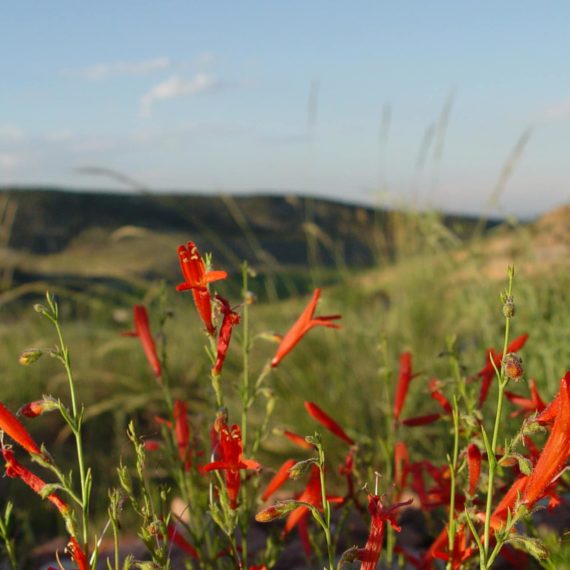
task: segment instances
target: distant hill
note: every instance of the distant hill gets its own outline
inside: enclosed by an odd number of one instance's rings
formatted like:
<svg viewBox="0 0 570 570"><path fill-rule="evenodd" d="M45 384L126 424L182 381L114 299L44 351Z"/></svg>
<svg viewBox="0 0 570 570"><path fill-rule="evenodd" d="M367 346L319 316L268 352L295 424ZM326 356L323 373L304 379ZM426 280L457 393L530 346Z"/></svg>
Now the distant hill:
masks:
<svg viewBox="0 0 570 570"><path fill-rule="evenodd" d="M41 279L78 283L81 279L118 280L133 278L153 279L160 276L175 279L178 272L176 255L166 256L165 252L188 240L194 240L203 252L208 251L214 254L216 265L237 271L241 260L246 260L261 273L305 272L309 265L367 268L377 263L379 246L387 259L390 255L398 218L403 214L320 199L291 196L260 195L240 197L169 194L131 194L104 192L79 192L53 189L32 188L23 190L0 189L0 216L3 259L0 263L9 268L12 282L18 284ZM473 230L476 220L466 217L449 216L443 218L444 225L459 233Z"/></svg>

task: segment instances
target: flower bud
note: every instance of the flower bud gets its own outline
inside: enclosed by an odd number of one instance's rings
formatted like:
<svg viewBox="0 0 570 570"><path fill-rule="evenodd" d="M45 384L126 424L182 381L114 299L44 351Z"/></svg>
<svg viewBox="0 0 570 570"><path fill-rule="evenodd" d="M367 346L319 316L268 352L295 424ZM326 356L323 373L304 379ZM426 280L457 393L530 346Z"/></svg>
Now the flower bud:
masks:
<svg viewBox="0 0 570 570"><path fill-rule="evenodd" d="M524 372L522 359L517 355L513 353L509 353L504 356L503 361L504 370L507 377L513 380L517 381L521 379Z"/></svg>
<svg viewBox="0 0 570 570"><path fill-rule="evenodd" d="M52 411L58 409L59 405L57 401L50 397L44 397L43 399L34 401L28 403L23 406L18 410L17 415L21 415L30 418L34 418L46 412Z"/></svg>
<svg viewBox="0 0 570 570"><path fill-rule="evenodd" d="M20 354L19 359L19 363L23 366L27 366L35 362L43 355L43 350L36 348L32 348L24 351Z"/></svg>
<svg viewBox="0 0 570 570"><path fill-rule="evenodd" d="M505 297L502 309L504 317L509 319L515 316L516 312L516 307L514 303L513 297L509 295Z"/></svg>
<svg viewBox="0 0 570 570"><path fill-rule="evenodd" d="M311 459L304 460L296 463L289 471L289 477L296 480L302 478L307 471L318 461L314 458L309 458Z"/></svg>
<svg viewBox="0 0 570 570"><path fill-rule="evenodd" d="M259 512L255 515L255 519L257 522L264 523L270 522L284 517L294 510L299 506L295 501L289 501L285 502L280 502Z"/></svg>

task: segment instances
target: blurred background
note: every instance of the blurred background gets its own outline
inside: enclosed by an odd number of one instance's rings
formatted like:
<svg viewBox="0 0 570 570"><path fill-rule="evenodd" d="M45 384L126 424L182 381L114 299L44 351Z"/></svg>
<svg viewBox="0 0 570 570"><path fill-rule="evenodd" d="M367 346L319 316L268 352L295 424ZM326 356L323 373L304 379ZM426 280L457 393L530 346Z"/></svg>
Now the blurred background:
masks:
<svg viewBox="0 0 570 570"><path fill-rule="evenodd" d="M53 330L31 308L49 289L57 295L86 413L86 435L102 504L114 476L107 466L125 452L125 426L131 416L143 423L161 410L162 397L138 343L119 334L132 328L132 304L147 304L154 332L168 315L157 341L167 347L176 397L187 399L196 421L207 424L210 394L203 332L189 295L174 293L180 277L176 247L191 239L231 276L217 288L235 304L242 296L240 266L245 259L253 270L248 284L258 301L252 308L253 365L260 369L276 348L262 338L288 329L316 286L324 287L320 313L343 313L341 331L314 331L272 377L271 388L288 403L276 409L275 424L308 434L314 426L299 413L304 400L317 400L355 434L367 434L370 443L381 436L389 406L381 378L395 378L399 353L411 349L417 371L444 378L450 373L444 354L452 334L465 374L474 375L485 363L485 348L501 346L504 325L498 294L505 285L507 264L516 264L514 336L528 331L527 377L536 377L542 397L550 399L570 362L569 275L570 86L567 2L499 2L188 2L164 1L12 3L3 5L0 72L0 400L13 410L42 394L62 394L66 380L56 361L45 358L30 368L19 367L18 356L24 348L53 346ZM66 457L70 435L49 417L28 425L57 456ZM413 433L415 452L444 457L450 434L438 424ZM410 397L408 415L433 412L424 381ZM43 539L54 533L48 509L30 530ZM225 375L240 375L238 350L229 354ZM273 436L261 451L268 456L283 454L282 443ZM10 495L27 493L4 479L0 484Z"/></svg>

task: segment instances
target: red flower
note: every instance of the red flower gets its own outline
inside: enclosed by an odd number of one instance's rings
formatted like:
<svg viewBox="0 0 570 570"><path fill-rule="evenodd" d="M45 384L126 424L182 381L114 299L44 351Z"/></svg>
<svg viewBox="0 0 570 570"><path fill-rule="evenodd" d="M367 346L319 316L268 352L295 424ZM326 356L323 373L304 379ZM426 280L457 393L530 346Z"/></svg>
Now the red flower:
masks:
<svg viewBox="0 0 570 570"><path fill-rule="evenodd" d="M262 496L262 501L267 501L269 497L277 491L289 478L289 471L296 463L295 459L290 459L285 461L275 475L271 480Z"/></svg>
<svg viewBox="0 0 570 570"><path fill-rule="evenodd" d="M524 490L528 482L529 476L523 476L516 480L507 491L491 515L491 528L498 530L504 525L507 520L509 511L513 513L516 504ZM480 512L479 517L484 522L484 514Z"/></svg>
<svg viewBox="0 0 570 570"><path fill-rule="evenodd" d="M481 408L486 400L491 383L496 374L495 372L495 368L500 369L503 357L503 352L496 352L492 347L486 351L486 360L484 368L477 373L477 376L481 377L482 381L478 403ZM506 353L516 353L524 347L529 335L526 333L516 338L508 345Z"/></svg>
<svg viewBox="0 0 570 570"><path fill-rule="evenodd" d="M323 425L323 426L349 445L354 445L354 441L346 434L342 427L319 407L314 403L307 400L304 404L307 411L313 418Z"/></svg>
<svg viewBox="0 0 570 570"><path fill-rule="evenodd" d="M308 483L303 491L296 500L310 504L321 510L323 509L320 470L316 465L313 465ZM308 507L301 506L290 513L285 524L285 532L288 533L308 515L309 511ZM326 498L330 503L342 503L344 498L334 496Z"/></svg>
<svg viewBox="0 0 570 570"><path fill-rule="evenodd" d="M176 526L171 523L167 527L167 532L168 538L170 542L175 544L182 550L188 554L196 560L199 560L200 558L199 554L195 547L189 543L179 531Z"/></svg>
<svg viewBox="0 0 570 570"><path fill-rule="evenodd" d="M437 413L433 413L435 414L430 414L409 418L402 420L402 424L409 427L415 427L429 424L433 423L441 418L441 414Z"/></svg>
<svg viewBox="0 0 570 570"><path fill-rule="evenodd" d="M30 453L41 455L41 451L24 427L12 413L0 402L0 430L5 432L10 437Z"/></svg>
<svg viewBox="0 0 570 570"><path fill-rule="evenodd" d="M560 388L558 396L558 409L551 432L547 440L540 456L530 476L523 495L523 501L529 508L544 496L546 490L554 480L558 477L570 454L570 411L569 374L560 380Z"/></svg>
<svg viewBox="0 0 570 570"><path fill-rule="evenodd" d="M477 445L472 443L468 446L467 453L468 477L469 482L468 491L469 495L473 496L475 494L479 480L481 469L481 463L482 457L480 449Z"/></svg>
<svg viewBox="0 0 570 570"><path fill-rule="evenodd" d="M536 421L542 424L550 423L556 418L559 412L560 396L559 392L555 397L537 417ZM564 378L568 385L570 383L570 371L568 371Z"/></svg>
<svg viewBox="0 0 570 570"><path fill-rule="evenodd" d="M85 553L74 536L72 536L69 541L67 545L67 549L70 555L78 567L78 570L89 570L89 564Z"/></svg>
<svg viewBox="0 0 570 570"><path fill-rule="evenodd" d="M30 471L16 460L13 452L6 447L2 447L1 451L5 461L5 472L7 477L14 478L19 478L35 492L40 495L47 483ZM59 511L67 519L71 513L70 508L57 494L53 493L46 497Z"/></svg>
<svg viewBox="0 0 570 570"><path fill-rule="evenodd" d="M315 448L312 444L306 441L305 437L293 432L287 430L283 430L283 435L292 442L298 446L304 449L308 449L309 450Z"/></svg>
<svg viewBox="0 0 570 570"><path fill-rule="evenodd" d="M364 548L357 551L356 558L362 562L361 566L361 570L375 570L381 553L386 523L387 522L398 532L401 530L396 521L396 510L404 506L411 504L412 499L405 502L395 504L387 509L383 507L380 497L376 495L368 494L369 508L369 512L371 516L371 524L368 539Z"/></svg>
<svg viewBox="0 0 570 570"><path fill-rule="evenodd" d="M458 570L462 567L463 563L469 559L475 553L476 549L467 545L468 543L464 525L460 525L457 530L454 539L453 551L450 557L449 548L448 528L444 527L424 556L424 563L429 564L432 560L437 559L447 561L451 560L451 566L452 570Z"/></svg>
<svg viewBox="0 0 570 570"><path fill-rule="evenodd" d="M217 355L215 364L212 370L212 374L218 375L221 373L231 338L233 327L240 323L240 317L238 313L233 312L227 300L216 294L216 299L220 305L223 316L223 320L220 329L217 346Z"/></svg>
<svg viewBox="0 0 570 570"><path fill-rule="evenodd" d="M122 333L124 336L135 337L139 338L146 357L157 378L161 376L161 368L159 359L157 353L155 343L150 330L148 314L146 308L142 305L134 305L134 317L135 331Z"/></svg>
<svg viewBox="0 0 570 570"><path fill-rule="evenodd" d="M541 412L545 409L546 405L541 398L538 392L535 379L529 379L529 386L531 394L530 399L518 395L510 391L505 391L505 397L520 408L519 409L511 413L511 417L515 417L523 413L525 417L536 412Z"/></svg>
<svg viewBox="0 0 570 570"><path fill-rule="evenodd" d="M189 470L191 466L190 433L187 414L187 406L185 402L176 399L174 406L173 413L175 424L175 435L180 459L184 465L185 470Z"/></svg>
<svg viewBox="0 0 570 570"><path fill-rule="evenodd" d="M409 352L405 352L400 357L400 366L395 395L393 413L395 420L399 420L404 403L409 389L410 381L416 376L412 374L412 354Z"/></svg>
<svg viewBox="0 0 570 570"><path fill-rule="evenodd" d="M397 496L399 497L406 486L408 475L410 471L410 464L409 457L405 443L399 440L394 447L394 481L396 485L398 493Z"/></svg>
<svg viewBox="0 0 570 570"><path fill-rule="evenodd" d="M318 287L314 292L310 302L295 323L283 338L278 347L274 357L271 363L271 367L276 367L286 355L290 352L309 330L317 326L324 326L330 328L340 328L340 325L330 322L341 318L341 315L334 315L314 317L315 310L322 290Z"/></svg>
<svg viewBox="0 0 570 570"><path fill-rule="evenodd" d="M432 378L429 383L430 396L438 402L446 414L452 414L452 406L448 400L440 390L441 384L436 378Z"/></svg>
<svg viewBox="0 0 570 570"><path fill-rule="evenodd" d="M202 471L207 472L214 470L221 470L225 471L225 477L227 493L230 500L230 507L236 510L240 484L240 469L258 469L262 466L255 461L243 458L243 452L240 427L234 423L229 429L227 425L223 425L220 432L219 453L220 459L209 463L202 468Z"/></svg>
<svg viewBox="0 0 570 570"><path fill-rule="evenodd" d="M176 287L177 291L192 290L195 305L201 318L205 325L207 330L210 335L214 335L214 327L212 323L211 305L211 301L207 286L208 284L218 280L225 279L228 274L224 271L206 271L205 265L199 252L196 246L193 242L189 241L187 246L179 246L178 251L179 259L182 272L185 282Z"/></svg>
<svg viewBox="0 0 570 570"><path fill-rule="evenodd" d="M45 397L44 399L33 401L28 403L23 406L18 410L17 415L21 415L31 419L39 416L47 412L52 411L58 408L58 404L57 401L50 397Z"/></svg>

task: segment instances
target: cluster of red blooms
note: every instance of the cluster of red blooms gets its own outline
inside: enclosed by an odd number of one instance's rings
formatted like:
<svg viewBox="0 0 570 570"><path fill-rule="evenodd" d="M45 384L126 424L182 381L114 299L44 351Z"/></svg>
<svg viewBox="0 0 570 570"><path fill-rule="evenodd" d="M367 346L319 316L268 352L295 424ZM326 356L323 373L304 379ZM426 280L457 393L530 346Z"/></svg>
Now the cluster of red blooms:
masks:
<svg viewBox="0 0 570 570"><path fill-rule="evenodd" d="M49 462L49 457L39 448L25 428L13 414L0 402L0 431L6 434L32 456L38 456ZM0 439L0 450L5 462L5 473L7 477L19 479L39 495L43 497L43 491L48 483L17 461L13 449ZM88 570L89 567L84 549L80 545L75 537L75 529L70 506L55 493L49 493L45 498L53 504L62 516L71 535L67 546L67 550L77 566L78 570Z"/></svg>

